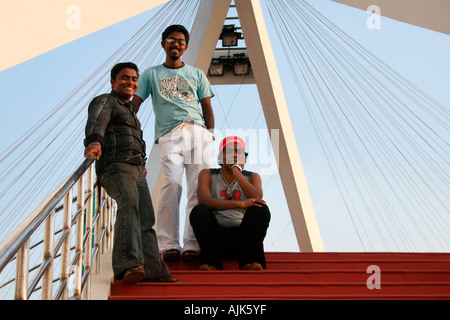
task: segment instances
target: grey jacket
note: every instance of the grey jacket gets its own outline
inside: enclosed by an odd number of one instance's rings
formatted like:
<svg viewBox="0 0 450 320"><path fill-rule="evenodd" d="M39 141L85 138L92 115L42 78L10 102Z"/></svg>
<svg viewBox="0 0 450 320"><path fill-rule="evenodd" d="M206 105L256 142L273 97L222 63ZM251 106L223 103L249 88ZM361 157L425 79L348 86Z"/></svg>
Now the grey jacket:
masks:
<svg viewBox="0 0 450 320"><path fill-rule="evenodd" d="M146 148L140 123L134 111L134 106L133 102L127 103L117 92L113 91L109 94L103 94L93 99L88 108L88 118L85 130L85 136L84 145L86 146L95 141L101 142L102 148L102 156L96 163L97 176L110 164L114 162L122 162L137 165L145 165L146 157L145 152Z"/></svg>

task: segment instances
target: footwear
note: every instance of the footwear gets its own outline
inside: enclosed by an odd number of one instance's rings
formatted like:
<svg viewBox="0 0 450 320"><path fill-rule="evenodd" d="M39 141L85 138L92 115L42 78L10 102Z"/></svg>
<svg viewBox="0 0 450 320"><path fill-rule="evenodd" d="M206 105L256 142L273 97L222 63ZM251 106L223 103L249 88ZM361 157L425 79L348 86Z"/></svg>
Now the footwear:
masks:
<svg viewBox="0 0 450 320"><path fill-rule="evenodd" d="M215 271L217 270L216 267L210 265L204 264L202 264L199 269L199 270L206 271Z"/></svg>
<svg viewBox="0 0 450 320"><path fill-rule="evenodd" d="M141 281L146 275L144 271L142 266L137 267L133 268L127 270L122 280L123 283L134 284Z"/></svg>
<svg viewBox="0 0 450 320"><path fill-rule="evenodd" d="M175 262L180 260L180 251L176 249L170 249L166 251L165 251L162 256L164 261L171 262Z"/></svg>
<svg viewBox="0 0 450 320"><path fill-rule="evenodd" d="M260 263L256 262L255 262L251 264L246 264L243 266L242 266L241 270L263 270L262 265Z"/></svg>
<svg viewBox="0 0 450 320"><path fill-rule="evenodd" d="M183 252L182 257L183 261L185 262L189 262L198 261L200 256L198 252L191 250L187 250Z"/></svg>

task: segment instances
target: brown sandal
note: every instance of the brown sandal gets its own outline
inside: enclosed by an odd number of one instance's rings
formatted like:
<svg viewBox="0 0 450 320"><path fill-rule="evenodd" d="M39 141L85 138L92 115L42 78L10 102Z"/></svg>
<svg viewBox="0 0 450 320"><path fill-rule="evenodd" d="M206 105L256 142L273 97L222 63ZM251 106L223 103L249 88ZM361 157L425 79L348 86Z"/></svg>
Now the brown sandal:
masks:
<svg viewBox="0 0 450 320"><path fill-rule="evenodd" d="M142 266L140 266L138 267L132 268L127 270L122 280L122 283L133 284L134 284L141 281L146 275L144 271Z"/></svg>
<svg viewBox="0 0 450 320"><path fill-rule="evenodd" d="M263 270L263 268L261 264L257 262L255 262L251 264L246 264L239 269L243 270Z"/></svg>
<svg viewBox="0 0 450 320"><path fill-rule="evenodd" d="M199 270L204 271L217 271L217 268L211 265L206 264L202 264L199 268Z"/></svg>

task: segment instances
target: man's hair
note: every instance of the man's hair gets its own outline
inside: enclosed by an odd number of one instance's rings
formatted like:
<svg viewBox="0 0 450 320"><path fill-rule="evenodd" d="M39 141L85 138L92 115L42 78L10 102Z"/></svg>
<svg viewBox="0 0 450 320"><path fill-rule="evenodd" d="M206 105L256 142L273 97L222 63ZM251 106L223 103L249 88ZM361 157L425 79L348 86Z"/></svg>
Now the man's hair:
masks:
<svg viewBox="0 0 450 320"><path fill-rule="evenodd" d="M169 35L173 32L179 32L184 34L187 45L189 42L189 38L190 38L188 30L183 26L181 25L170 25L170 26L166 28L162 34L162 41L166 40Z"/></svg>
<svg viewBox="0 0 450 320"><path fill-rule="evenodd" d="M138 76L139 76L139 72L138 68L135 63L129 62L123 62L115 65L111 70L111 79L116 80L116 76L119 74L122 69L126 68L130 68L135 70Z"/></svg>

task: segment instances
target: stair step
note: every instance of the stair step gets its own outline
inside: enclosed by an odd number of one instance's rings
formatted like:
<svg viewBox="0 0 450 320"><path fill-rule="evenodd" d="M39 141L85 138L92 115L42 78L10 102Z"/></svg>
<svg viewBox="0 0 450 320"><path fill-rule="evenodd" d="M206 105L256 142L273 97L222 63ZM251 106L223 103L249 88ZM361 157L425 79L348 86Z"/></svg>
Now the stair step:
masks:
<svg viewBox="0 0 450 320"><path fill-rule="evenodd" d="M258 300L342 299L363 299L367 300L382 299L406 300L411 299L450 299L450 253L311 253L277 252L275 253L266 253L267 269L259 271L245 271L239 270L237 261L227 261L223 262L224 270L216 271L198 271L199 263L173 262L167 263L174 277L180 280L180 283L139 283L134 285L126 284L116 281L111 284L109 300ZM367 280L371 281L373 275L367 268L373 265L378 266L380 270L379 278L381 289L368 289Z"/></svg>
<svg viewBox="0 0 450 320"><path fill-rule="evenodd" d="M111 288L111 295L120 296L154 296L159 295L164 297L174 295L185 296L187 300L192 296L217 294L222 295L250 295L254 296L289 295L332 295L336 294L359 295L370 295L387 294L391 295L398 294L438 294L450 296L450 282L423 282L419 283L411 282L410 283L398 282L382 283L381 289L368 289L366 283L356 282L320 282L298 283L281 283L277 282L255 283L250 283L230 282L226 283L220 282L209 282L207 283L186 283L164 284L157 283L147 284L126 285L122 284L118 285L113 284Z"/></svg>
<svg viewBox="0 0 450 320"><path fill-rule="evenodd" d="M202 271L175 271L171 274L179 280L183 282L209 282L213 281L220 282L228 282L232 281L245 283L250 282L303 282L326 281L343 282L341 283L360 281L365 283L370 275L364 270L355 271L347 270L327 270L329 271L314 270L292 271L293 270L281 271L278 270L274 271L269 270L252 272L246 271L233 271L212 271L208 272ZM405 282L450 282L450 270L446 271L438 270L382 270L381 277L381 281L386 282L398 281Z"/></svg>
<svg viewBox="0 0 450 320"><path fill-rule="evenodd" d="M165 300L181 300L185 302L193 300L259 300L257 301L266 300L449 300L449 295L445 294L374 294L336 294L330 295L324 294L318 295L308 294L300 295L302 294L288 295L284 294L278 295L273 295L273 294L265 296L261 295L247 295L235 294L233 295L191 295L187 297L184 295L167 295L163 297L160 295L138 295L130 296L126 295L122 296L117 295L109 297L109 300L161 300L162 298Z"/></svg>
<svg viewBox="0 0 450 320"><path fill-rule="evenodd" d="M399 260L406 261L433 260L437 260L450 262L450 253L410 253L402 252L398 253L390 252L313 252L315 253L307 252L266 252L266 260L270 261L285 260L319 260L323 261L328 260L390 260L398 261Z"/></svg>
<svg viewBox="0 0 450 320"><path fill-rule="evenodd" d="M429 269L446 271L449 270L450 263L444 263L440 260L420 261L396 261L379 259L377 260L349 260L345 261L339 260L330 260L322 261L318 260L300 261L271 261L266 268L269 270L309 270L313 269L320 270L327 270L331 269L344 270L366 270L369 266L374 265L379 266L381 270L385 269L398 270L410 269L421 270L425 270Z"/></svg>
<svg viewBox="0 0 450 320"><path fill-rule="evenodd" d="M366 260L362 259L354 260L300 260L294 259L296 260L271 260L267 261L267 270L367 270L368 266L375 265L382 269L401 270L408 269L425 270L429 269L445 271L450 269L450 261L440 260L418 260L414 261L408 260L401 260L379 259ZM198 270L200 264L196 262L184 263L186 262L172 262L166 263L171 271L181 270ZM239 270L238 261L224 261L223 266L224 270Z"/></svg>

